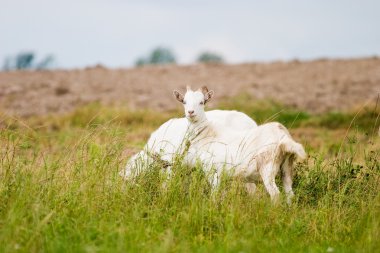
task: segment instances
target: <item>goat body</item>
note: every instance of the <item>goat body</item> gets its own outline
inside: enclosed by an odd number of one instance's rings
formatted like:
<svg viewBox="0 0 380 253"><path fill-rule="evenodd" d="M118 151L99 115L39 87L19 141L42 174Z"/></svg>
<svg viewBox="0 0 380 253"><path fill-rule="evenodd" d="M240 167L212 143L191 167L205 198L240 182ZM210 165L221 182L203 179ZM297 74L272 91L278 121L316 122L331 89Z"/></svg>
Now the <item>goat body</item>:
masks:
<svg viewBox="0 0 380 253"><path fill-rule="evenodd" d="M188 132L190 124L186 118L175 118L169 120L163 124L155 131L151 135L143 150L139 152L130 158L124 171L119 174L127 179L137 175L156 159L158 159L168 165L172 163L173 159L176 154L182 154L185 148L185 137ZM225 126L227 129L229 128L237 131L246 130L257 127L257 124L249 117L245 114L237 111L215 110L206 112L206 114L210 121L216 124Z"/></svg>
<svg viewBox="0 0 380 253"><path fill-rule="evenodd" d="M190 137L190 147L185 161L190 165L193 166L200 161L214 188L218 185L222 172L226 172L232 176L243 178L246 183L247 189L254 187L254 183L261 177L265 186L273 201L277 200L279 194L279 190L275 183L275 178L281 167L283 174L283 183L289 202L293 195L292 186L292 169L295 158L306 159L306 154L301 144L294 141L285 127L279 123L274 122L261 125L255 128L245 131L235 131L206 120L199 124L194 125L191 130L193 138Z"/></svg>
<svg viewBox="0 0 380 253"><path fill-rule="evenodd" d="M185 114L190 124L189 131L189 137L190 145L186 159L187 163L193 166L200 161L208 176L213 187L217 187L222 172L225 171L231 175L237 177L241 177L247 181L247 189L251 194L255 189L254 179L260 177L264 184L273 201L276 202L279 196L279 190L275 183L275 177L282 167L284 188L287 195L288 204L293 196L292 185L292 169L295 158L305 159L306 154L301 144L294 141L285 127L279 123L269 123L244 131L236 131L215 122L209 121L207 116L204 111L204 105L210 100L214 93L213 91L208 91L207 87L203 87L199 90L193 91L188 87L186 94L183 95L177 91L173 91L177 100L183 104L185 110Z"/></svg>

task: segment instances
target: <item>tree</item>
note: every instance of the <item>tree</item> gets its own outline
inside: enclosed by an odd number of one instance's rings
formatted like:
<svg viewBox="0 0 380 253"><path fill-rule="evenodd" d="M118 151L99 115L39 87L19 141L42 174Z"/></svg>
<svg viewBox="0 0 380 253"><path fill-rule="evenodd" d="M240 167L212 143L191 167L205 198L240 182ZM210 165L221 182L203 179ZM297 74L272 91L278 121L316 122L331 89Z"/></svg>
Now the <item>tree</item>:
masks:
<svg viewBox="0 0 380 253"><path fill-rule="evenodd" d="M11 58L7 57L8 58L5 58L3 66L3 69L4 71L8 71L12 69L12 67Z"/></svg>
<svg viewBox="0 0 380 253"><path fill-rule="evenodd" d="M35 68L39 70L43 69L46 69L53 65L54 61L54 57L52 55L48 55L37 64L36 64Z"/></svg>
<svg viewBox="0 0 380 253"><path fill-rule="evenodd" d="M142 66L148 64L146 59L142 58L141 58L137 59L137 60L135 64L137 66Z"/></svg>
<svg viewBox="0 0 380 253"><path fill-rule="evenodd" d="M35 62L35 57L36 59L34 52L20 52L20 53L13 57L7 57L4 61L3 69L5 70L5 71L14 69L18 70L27 69L38 69L38 70L50 68L54 62L54 58L52 55L48 55L40 61L36 63Z"/></svg>
<svg viewBox="0 0 380 253"><path fill-rule="evenodd" d="M204 52L200 54L197 59L197 62L202 63L222 63L224 62L223 57L215 53L211 52Z"/></svg>
<svg viewBox="0 0 380 253"><path fill-rule="evenodd" d="M154 64L165 64L176 63L176 61L175 57L173 53L170 49L162 47L157 47L150 53L148 57L142 57L138 59L137 60L135 64L137 66L147 65Z"/></svg>
<svg viewBox="0 0 380 253"><path fill-rule="evenodd" d="M18 69L30 69L32 66L33 61L35 57L33 52L25 52L23 53L19 53L16 57L15 68Z"/></svg>

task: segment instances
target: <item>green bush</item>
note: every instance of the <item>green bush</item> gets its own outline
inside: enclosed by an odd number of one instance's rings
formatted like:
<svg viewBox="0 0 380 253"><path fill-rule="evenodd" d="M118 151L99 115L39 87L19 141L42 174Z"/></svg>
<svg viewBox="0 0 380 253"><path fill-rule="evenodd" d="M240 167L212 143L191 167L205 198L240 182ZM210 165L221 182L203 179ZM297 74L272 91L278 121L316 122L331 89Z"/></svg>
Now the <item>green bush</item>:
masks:
<svg viewBox="0 0 380 253"><path fill-rule="evenodd" d="M153 50L152 51L149 56L140 58L136 60L136 66L148 65L163 64L172 64L176 63L176 58L172 51L170 49L163 47L158 47Z"/></svg>
<svg viewBox="0 0 380 253"><path fill-rule="evenodd" d="M224 61L222 56L218 54L211 52L204 52L200 54L197 59L197 62L202 63L223 63Z"/></svg>

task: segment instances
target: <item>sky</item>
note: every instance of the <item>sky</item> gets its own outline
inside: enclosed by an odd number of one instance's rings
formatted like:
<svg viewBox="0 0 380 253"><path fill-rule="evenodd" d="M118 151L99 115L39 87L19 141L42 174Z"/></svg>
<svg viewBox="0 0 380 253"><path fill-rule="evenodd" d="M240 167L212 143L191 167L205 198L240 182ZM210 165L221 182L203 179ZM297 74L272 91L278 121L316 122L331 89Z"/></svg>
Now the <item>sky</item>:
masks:
<svg viewBox="0 0 380 253"><path fill-rule="evenodd" d="M55 66L61 68L79 68L100 64L110 67L132 67L138 57L145 56L155 47L164 46L172 50L180 64L192 64L199 54L204 51L211 51L222 55L228 63L254 62L298 59L305 60L320 58L353 58L380 55L380 0L253 0L249 1L239 0L186 0L63 0L0 0L0 69L5 58L24 51L32 51L41 58L51 53L56 58Z"/></svg>

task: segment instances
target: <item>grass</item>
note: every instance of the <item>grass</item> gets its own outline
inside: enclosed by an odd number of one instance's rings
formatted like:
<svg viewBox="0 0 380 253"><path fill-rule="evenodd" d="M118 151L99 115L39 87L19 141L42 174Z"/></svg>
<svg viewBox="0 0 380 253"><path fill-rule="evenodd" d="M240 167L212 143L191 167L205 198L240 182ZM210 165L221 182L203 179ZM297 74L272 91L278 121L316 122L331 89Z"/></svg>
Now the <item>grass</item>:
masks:
<svg viewBox="0 0 380 253"><path fill-rule="evenodd" d="M242 94L238 96L230 98L217 107L228 110L232 108L245 112L256 120L260 124L272 121L278 121L290 128L305 127L314 127L332 129L346 129L350 127L351 121L355 118L351 127L364 132L373 132L374 128L379 126L380 120L378 117L380 110L379 105L375 105L367 106L358 110L348 112L333 111L318 115L313 115L307 112L297 110L291 107L287 107L274 101L268 100L263 100L253 103L251 102L256 100L247 94ZM360 114L356 115L359 110Z"/></svg>
<svg viewBox="0 0 380 253"><path fill-rule="evenodd" d="M247 195L239 181L226 180L219 192L212 195L200 167L188 168L179 161L174 166L172 179L162 188L163 179L159 166L154 164L137 179L137 184L124 183L118 175L119 170L123 168L129 155L143 146L152 131L169 118L181 112L157 113L153 111L130 111L125 109L104 107L96 104L84 107L68 115L38 117L22 120L3 116L0 121L0 252L345 252L377 252L380 246L380 186L379 137L373 134L378 127L377 117L378 111L364 111L357 116L351 130L347 132L355 113L346 113L314 115L288 108L272 102L263 101L253 105L240 98L221 106L242 110L261 122L272 117L289 127L298 140L305 144L310 157L308 161L297 165L295 169L295 203L290 208L285 203L273 208L262 185L258 185L258 194L253 197Z"/></svg>

